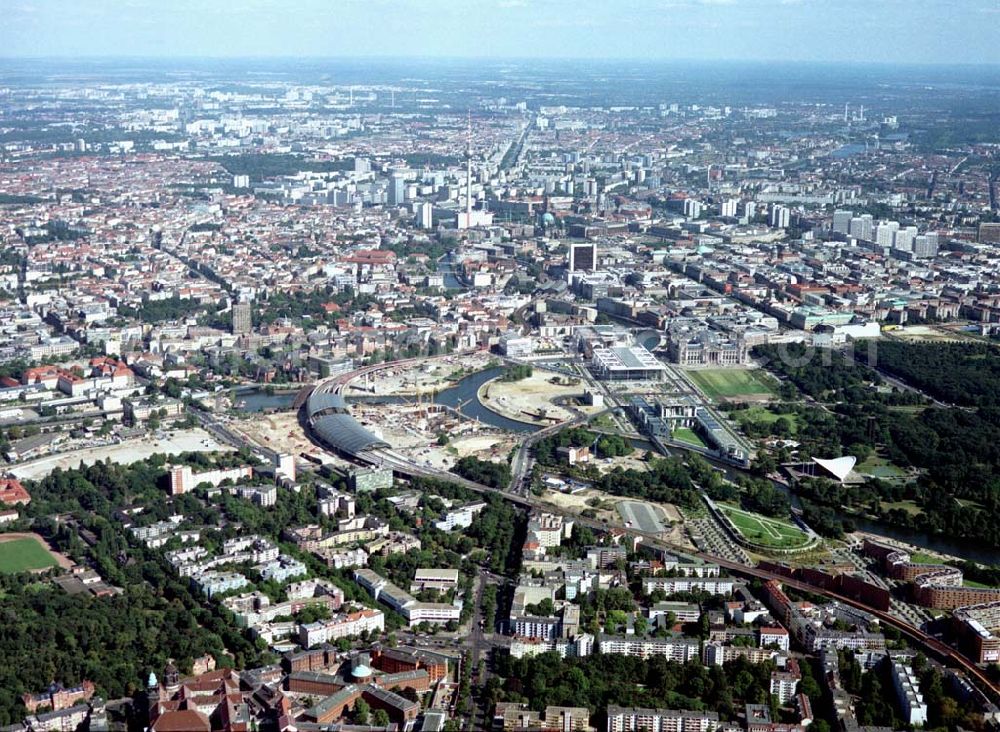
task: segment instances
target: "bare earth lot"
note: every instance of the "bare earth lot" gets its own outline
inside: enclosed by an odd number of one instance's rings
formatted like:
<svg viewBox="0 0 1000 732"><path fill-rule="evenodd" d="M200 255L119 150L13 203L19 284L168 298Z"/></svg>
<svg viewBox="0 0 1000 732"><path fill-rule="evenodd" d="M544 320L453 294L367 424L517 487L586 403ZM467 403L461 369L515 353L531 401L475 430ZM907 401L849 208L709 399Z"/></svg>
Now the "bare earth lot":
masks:
<svg viewBox="0 0 1000 732"><path fill-rule="evenodd" d="M144 460L156 453L175 455L184 452L195 452L232 451L231 447L218 442L208 433L199 428L175 431L161 438L144 438L125 441L119 444L71 451L66 453L48 456L12 467L9 472L19 479L39 479L45 477L57 467L64 469L76 468L82 463L87 466L110 458L112 462L125 465Z"/></svg>

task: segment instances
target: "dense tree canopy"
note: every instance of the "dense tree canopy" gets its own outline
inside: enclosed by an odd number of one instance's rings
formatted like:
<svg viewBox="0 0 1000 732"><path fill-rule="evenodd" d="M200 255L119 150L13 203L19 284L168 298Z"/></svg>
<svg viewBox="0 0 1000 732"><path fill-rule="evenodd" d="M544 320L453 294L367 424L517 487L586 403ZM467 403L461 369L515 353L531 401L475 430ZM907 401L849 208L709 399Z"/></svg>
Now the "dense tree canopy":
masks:
<svg viewBox="0 0 1000 732"><path fill-rule="evenodd" d="M883 379L869 367L836 353L809 354L804 346L767 346L755 348L755 355L766 360L768 367L825 408L806 405L799 410L796 438L800 443L800 457L831 457L880 449L896 465L921 471L918 478L902 487L873 479L863 486L836 486L825 481L805 481L800 488L809 502L830 508L846 507L862 510L884 520L930 532L963 536L1000 546L1000 526L993 518L1000 509L1000 408L997 404L997 369L991 346L972 344L903 344L887 340L878 344L878 367L897 373L937 397L958 402L956 407L931 406L919 393L881 388ZM911 500L922 510L915 515L898 508L883 510L880 501ZM828 512L812 508L812 517L833 535L839 531ZM859 347L859 357L875 359L871 352Z"/></svg>

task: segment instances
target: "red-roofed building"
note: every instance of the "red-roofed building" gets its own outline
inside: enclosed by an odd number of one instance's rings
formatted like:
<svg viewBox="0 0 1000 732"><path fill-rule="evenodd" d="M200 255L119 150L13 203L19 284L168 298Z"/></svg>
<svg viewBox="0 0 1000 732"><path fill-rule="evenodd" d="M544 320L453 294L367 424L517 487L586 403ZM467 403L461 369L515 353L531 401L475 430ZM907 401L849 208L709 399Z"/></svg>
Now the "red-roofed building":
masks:
<svg viewBox="0 0 1000 732"><path fill-rule="evenodd" d="M151 729L157 732L186 731L248 732L250 716L246 703L240 691L238 675L232 669L222 669L179 680L175 667L169 666L162 685L151 690L157 697L151 698L150 713Z"/></svg>
<svg viewBox="0 0 1000 732"><path fill-rule="evenodd" d="M2 478L0 481L0 502L9 506L20 504L28 504L31 500L31 496L18 480L11 478Z"/></svg>
<svg viewBox="0 0 1000 732"><path fill-rule="evenodd" d="M57 366L45 365L26 369L22 374L22 382L24 385L37 384L42 384L51 389L56 389L61 371Z"/></svg>
<svg viewBox="0 0 1000 732"><path fill-rule="evenodd" d="M208 717L202 712L195 709L183 709L174 711L168 711L159 716L150 728L155 732L211 732L212 726Z"/></svg>
<svg viewBox="0 0 1000 732"><path fill-rule="evenodd" d="M90 363L91 371L91 375L95 377L111 378L111 384L113 388L126 388L132 385L134 379L134 375L130 368L122 361L109 357L105 356L91 359Z"/></svg>
<svg viewBox="0 0 1000 732"><path fill-rule="evenodd" d="M382 265L393 264L396 260L396 254L390 250L358 250L349 256L342 258L342 262L359 264L364 265Z"/></svg>

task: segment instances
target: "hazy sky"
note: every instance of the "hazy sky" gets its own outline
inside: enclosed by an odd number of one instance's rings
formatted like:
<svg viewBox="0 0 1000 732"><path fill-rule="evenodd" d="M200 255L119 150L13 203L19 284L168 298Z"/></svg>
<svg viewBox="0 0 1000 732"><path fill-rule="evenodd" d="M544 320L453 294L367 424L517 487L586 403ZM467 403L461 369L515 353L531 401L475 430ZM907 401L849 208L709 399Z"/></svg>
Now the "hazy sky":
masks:
<svg viewBox="0 0 1000 732"><path fill-rule="evenodd" d="M0 0L0 56L339 56L530 57L783 60L930 63L1000 63L1000 0Z"/></svg>

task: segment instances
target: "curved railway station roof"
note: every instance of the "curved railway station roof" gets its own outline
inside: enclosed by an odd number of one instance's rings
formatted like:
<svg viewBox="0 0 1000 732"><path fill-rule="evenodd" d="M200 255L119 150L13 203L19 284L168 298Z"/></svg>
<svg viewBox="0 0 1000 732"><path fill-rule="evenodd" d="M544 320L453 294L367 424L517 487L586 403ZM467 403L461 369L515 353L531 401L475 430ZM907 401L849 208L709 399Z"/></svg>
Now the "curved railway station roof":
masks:
<svg viewBox="0 0 1000 732"><path fill-rule="evenodd" d="M312 428L318 437L331 447L348 454L355 455L366 450L377 448L387 448L391 445L367 430L348 413L332 413L318 418L312 424Z"/></svg>
<svg viewBox="0 0 1000 732"><path fill-rule="evenodd" d="M310 421L317 413L327 410L347 411L348 407L347 403L343 396L339 394L323 392L314 392L307 400L307 411Z"/></svg>
<svg viewBox="0 0 1000 732"><path fill-rule="evenodd" d="M372 433L355 420L348 410L348 404L341 394L323 392L314 392L309 398L306 405L309 421L315 434L327 445L341 452L352 455L374 448L389 448L389 444Z"/></svg>

